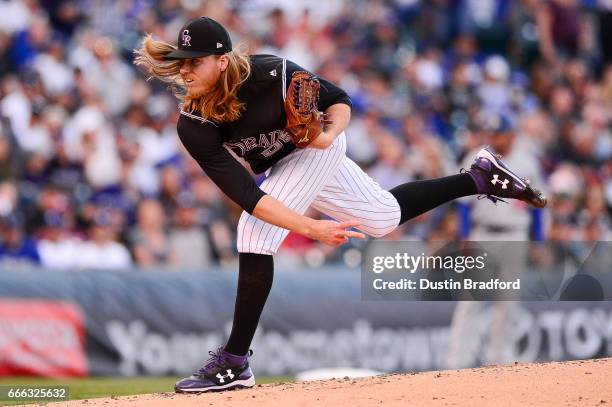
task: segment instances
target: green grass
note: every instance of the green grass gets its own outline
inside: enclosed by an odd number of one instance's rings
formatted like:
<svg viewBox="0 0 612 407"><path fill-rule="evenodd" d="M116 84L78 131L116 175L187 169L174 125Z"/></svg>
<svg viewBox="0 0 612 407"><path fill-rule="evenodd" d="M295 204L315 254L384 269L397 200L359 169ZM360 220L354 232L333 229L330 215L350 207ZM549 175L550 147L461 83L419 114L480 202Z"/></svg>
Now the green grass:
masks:
<svg viewBox="0 0 612 407"><path fill-rule="evenodd" d="M86 399L100 397L116 396L151 393L166 392L171 392L178 377L172 377L144 377L128 378L106 377L84 378L56 379L22 377L0 378L0 386L14 385L31 386L41 385L42 386L69 386L70 400ZM293 381L293 378L285 376L286 377L257 377L257 384ZM8 405L23 404L23 402L12 402L0 401L0 405Z"/></svg>

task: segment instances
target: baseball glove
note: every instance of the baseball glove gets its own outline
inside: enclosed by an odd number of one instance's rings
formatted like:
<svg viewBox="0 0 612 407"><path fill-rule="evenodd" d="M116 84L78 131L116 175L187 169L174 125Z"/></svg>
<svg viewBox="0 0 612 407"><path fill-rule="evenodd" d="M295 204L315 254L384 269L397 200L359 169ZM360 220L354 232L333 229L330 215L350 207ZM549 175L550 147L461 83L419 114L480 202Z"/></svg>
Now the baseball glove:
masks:
<svg viewBox="0 0 612 407"><path fill-rule="evenodd" d="M298 71L293 73L289 86L285 103L285 108L287 119L287 123L285 129L291 137L294 144L299 148L305 148L320 135L323 130L323 125L330 122L323 113L318 110L319 89L320 85L319 81L312 75L305 71Z"/></svg>

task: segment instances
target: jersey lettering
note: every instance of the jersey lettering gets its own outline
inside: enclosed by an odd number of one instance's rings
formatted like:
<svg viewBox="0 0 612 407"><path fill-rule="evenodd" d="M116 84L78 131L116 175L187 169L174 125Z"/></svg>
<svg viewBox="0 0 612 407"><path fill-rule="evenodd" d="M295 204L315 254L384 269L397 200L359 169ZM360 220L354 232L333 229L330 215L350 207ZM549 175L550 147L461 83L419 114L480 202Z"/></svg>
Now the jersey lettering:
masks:
<svg viewBox="0 0 612 407"><path fill-rule="evenodd" d="M281 141L277 141L269 147L263 151L262 150L262 155L266 158L271 156L277 152L281 149L283 145Z"/></svg>
<svg viewBox="0 0 612 407"><path fill-rule="evenodd" d="M291 141L290 136L283 130L275 130L267 134L263 133L259 135L259 140L254 137L249 137L237 142L229 143L225 143L226 146L236 153L239 157L244 157L244 155L257 148L264 149L261 153L262 156L268 158L280 150L281 150L284 144Z"/></svg>
<svg viewBox="0 0 612 407"><path fill-rule="evenodd" d="M267 148L270 144L270 142L265 133L264 134L260 134L259 143L259 145L263 148Z"/></svg>
<svg viewBox="0 0 612 407"><path fill-rule="evenodd" d="M247 153L248 152L257 147L258 147L258 144L255 137L250 137L243 139L244 145L246 149Z"/></svg>
<svg viewBox="0 0 612 407"><path fill-rule="evenodd" d="M269 157L273 155L282 148L285 143L291 140L290 136L284 130L278 130L271 133L272 145L264 150L261 154L265 157Z"/></svg>

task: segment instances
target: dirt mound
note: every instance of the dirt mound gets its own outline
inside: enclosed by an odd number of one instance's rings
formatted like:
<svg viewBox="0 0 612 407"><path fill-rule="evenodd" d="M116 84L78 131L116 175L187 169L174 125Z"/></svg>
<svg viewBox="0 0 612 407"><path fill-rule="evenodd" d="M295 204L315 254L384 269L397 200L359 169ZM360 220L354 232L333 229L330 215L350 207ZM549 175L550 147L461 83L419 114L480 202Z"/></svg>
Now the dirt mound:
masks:
<svg viewBox="0 0 612 407"><path fill-rule="evenodd" d="M612 375L612 358L604 359L538 364L518 364L507 366L494 366L471 369L381 376L363 379L349 379L262 385L251 389L225 392L194 395L164 393L73 401L48 405L75 406L128 406L132 407L147 406L168 406L172 407L209 406L255 407L318 406L435 406L511 406L522 405L545 406L612 405L612 387L609 382Z"/></svg>

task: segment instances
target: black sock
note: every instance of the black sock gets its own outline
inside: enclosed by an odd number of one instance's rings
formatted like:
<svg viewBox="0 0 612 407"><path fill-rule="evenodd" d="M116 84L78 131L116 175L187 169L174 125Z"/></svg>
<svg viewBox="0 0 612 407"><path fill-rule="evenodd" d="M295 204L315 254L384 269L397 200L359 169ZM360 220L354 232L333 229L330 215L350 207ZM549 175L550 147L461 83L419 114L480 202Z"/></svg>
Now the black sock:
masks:
<svg viewBox="0 0 612 407"><path fill-rule="evenodd" d="M230 336L224 350L235 355L246 355L254 335L267 298L272 286L273 278L273 257L269 255L246 253L239 253L239 272L237 294L235 305L233 324Z"/></svg>
<svg viewBox="0 0 612 407"><path fill-rule="evenodd" d="M435 179L411 182L399 185L389 191L397 200L401 208L401 217L400 224L405 222L444 203L460 197L477 194L476 186L473 180L469 174L464 173Z"/></svg>

